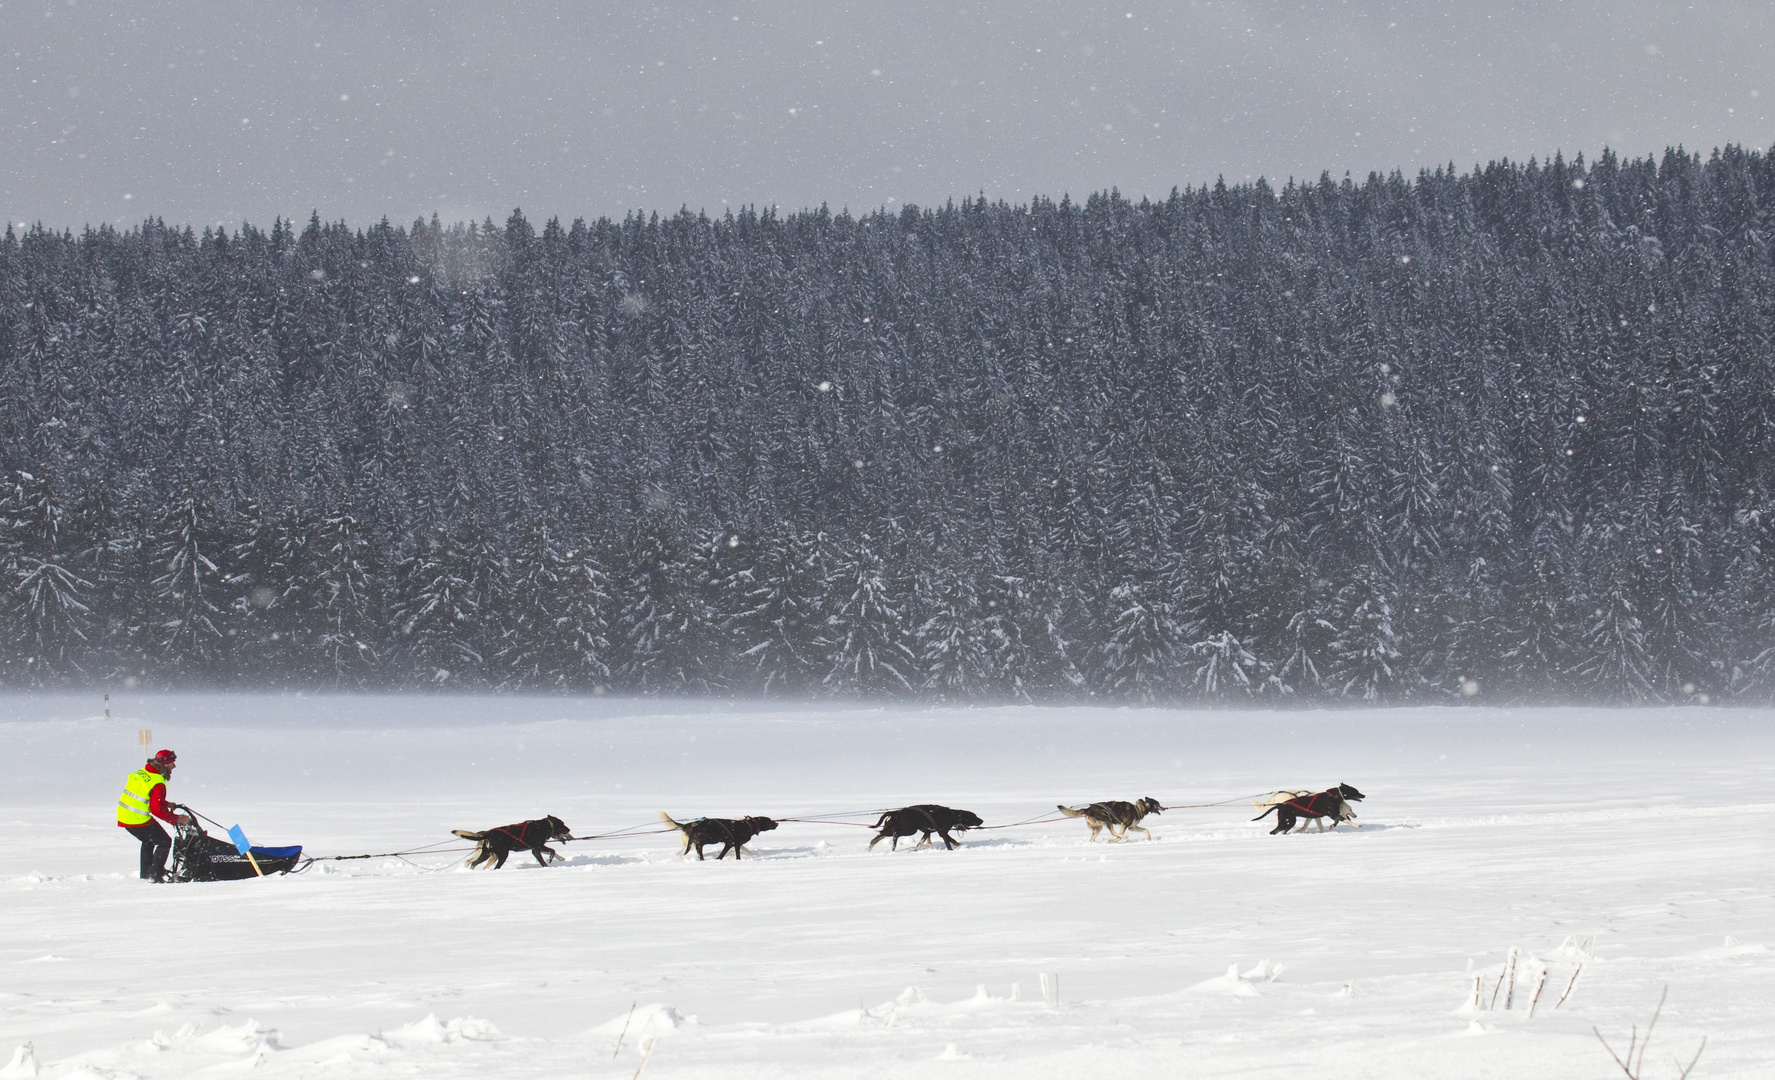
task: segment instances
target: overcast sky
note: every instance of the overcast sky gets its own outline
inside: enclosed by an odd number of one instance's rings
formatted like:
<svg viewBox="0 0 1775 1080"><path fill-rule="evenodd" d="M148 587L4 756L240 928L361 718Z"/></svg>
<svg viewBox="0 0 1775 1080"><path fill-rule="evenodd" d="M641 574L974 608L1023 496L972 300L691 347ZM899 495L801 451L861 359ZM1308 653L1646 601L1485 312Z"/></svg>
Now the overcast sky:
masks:
<svg viewBox="0 0 1775 1080"><path fill-rule="evenodd" d="M358 225L438 213L447 221L505 215L519 206L534 220L748 205L866 210L981 193L1015 202L1115 188L1134 197L1212 181L1353 174L1601 150L1639 156L1668 146L1775 145L1775 4L1768 0L1689 4L1626 0L1414 2L982 2L466 3L89 0L0 1L0 216L64 227L156 217L197 225L320 215Z"/></svg>

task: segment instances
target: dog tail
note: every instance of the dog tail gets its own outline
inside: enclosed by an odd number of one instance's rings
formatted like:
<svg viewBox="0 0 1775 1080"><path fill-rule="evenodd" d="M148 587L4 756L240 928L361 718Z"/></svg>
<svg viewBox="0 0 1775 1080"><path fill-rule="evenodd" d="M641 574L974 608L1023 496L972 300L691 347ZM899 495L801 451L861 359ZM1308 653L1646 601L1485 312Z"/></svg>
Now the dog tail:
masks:
<svg viewBox="0 0 1775 1080"><path fill-rule="evenodd" d="M682 830L684 825L671 818L665 811L659 811L659 816L664 823L673 828Z"/></svg>
<svg viewBox="0 0 1775 1080"><path fill-rule="evenodd" d="M1279 809L1281 804L1277 804L1271 806L1261 814L1250 820L1258 821L1268 816Z"/></svg>
<svg viewBox="0 0 1775 1080"><path fill-rule="evenodd" d="M452 830L452 834L465 839L478 841L484 838L488 834L485 832L476 832L461 830Z"/></svg>
<svg viewBox="0 0 1775 1080"><path fill-rule="evenodd" d="M1069 818L1076 818L1084 816L1086 811L1082 809L1077 809L1063 805L1057 805L1057 809L1065 816Z"/></svg>

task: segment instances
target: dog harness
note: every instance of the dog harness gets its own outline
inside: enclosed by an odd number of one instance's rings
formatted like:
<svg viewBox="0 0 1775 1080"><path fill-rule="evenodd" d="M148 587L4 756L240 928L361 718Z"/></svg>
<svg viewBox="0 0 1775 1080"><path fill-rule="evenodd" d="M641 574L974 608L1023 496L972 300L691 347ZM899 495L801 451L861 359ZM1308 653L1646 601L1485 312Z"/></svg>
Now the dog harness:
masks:
<svg viewBox="0 0 1775 1080"><path fill-rule="evenodd" d="M505 836L518 848L530 848L534 844L529 838L532 827L546 829L546 819L538 819L509 826L502 826L488 830L488 835L495 833ZM537 847L559 838L552 835L545 834L541 841L535 842Z"/></svg>
<svg viewBox="0 0 1775 1080"><path fill-rule="evenodd" d="M1304 816L1313 817L1320 817L1332 814L1336 808L1335 800L1329 809L1323 810L1318 809L1320 800L1334 797L1334 792L1329 790L1315 793L1302 799L1291 799L1281 805L1291 808ZM1334 798L1341 802L1341 793L1337 793Z"/></svg>

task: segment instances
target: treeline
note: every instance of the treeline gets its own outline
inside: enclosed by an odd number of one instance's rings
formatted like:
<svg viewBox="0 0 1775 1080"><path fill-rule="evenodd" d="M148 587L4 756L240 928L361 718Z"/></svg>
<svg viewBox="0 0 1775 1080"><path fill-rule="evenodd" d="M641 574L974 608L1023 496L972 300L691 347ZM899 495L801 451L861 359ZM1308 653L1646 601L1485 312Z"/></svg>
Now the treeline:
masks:
<svg viewBox="0 0 1775 1080"><path fill-rule="evenodd" d="M897 695L935 700L1769 700L1775 682L1775 156L1731 147L1708 155L1515 163L1333 182L1207 186L1136 204L1113 194L1019 206L976 200L891 214L745 212L545 224L305 226L6 231L0 249L0 679L8 686L108 683L317 687L478 687L660 693Z"/></svg>

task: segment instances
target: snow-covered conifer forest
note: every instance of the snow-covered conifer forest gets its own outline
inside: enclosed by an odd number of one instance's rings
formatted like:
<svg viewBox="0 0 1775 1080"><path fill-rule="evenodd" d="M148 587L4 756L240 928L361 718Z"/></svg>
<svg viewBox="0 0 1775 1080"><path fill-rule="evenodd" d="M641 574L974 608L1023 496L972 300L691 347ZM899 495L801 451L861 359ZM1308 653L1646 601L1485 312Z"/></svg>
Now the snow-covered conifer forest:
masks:
<svg viewBox="0 0 1775 1080"><path fill-rule="evenodd" d="M412 687L1032 700L1770 700L1775 672L1775 156L1731 147L1706 155L1494 164L1473 170L1194 189L1134 204L1113 193L1017 206L976 200L891 213L747 211L559 223L276 224L231 232L149 222L130 230L9 230L0 245L0 464L5 470L1 671L5 685Z"/></svg>

